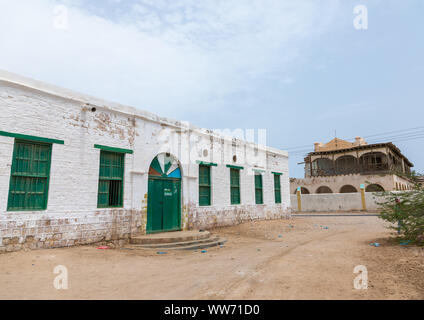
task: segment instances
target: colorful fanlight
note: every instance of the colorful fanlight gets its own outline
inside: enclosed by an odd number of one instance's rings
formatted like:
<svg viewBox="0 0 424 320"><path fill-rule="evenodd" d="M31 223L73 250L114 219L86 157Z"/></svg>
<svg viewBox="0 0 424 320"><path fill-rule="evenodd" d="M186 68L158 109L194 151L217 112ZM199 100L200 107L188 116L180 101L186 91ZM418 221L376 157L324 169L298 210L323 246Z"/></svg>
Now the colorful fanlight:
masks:
<svg viewBox="0 0 424 320"><path fill-rule="evenodd" d="M166 154L160 154L154 158L149 169L149 176L155 177L176 178L181 179L181 173L180 168L178 162L175 158L171 156L167 156Z"/></svg>

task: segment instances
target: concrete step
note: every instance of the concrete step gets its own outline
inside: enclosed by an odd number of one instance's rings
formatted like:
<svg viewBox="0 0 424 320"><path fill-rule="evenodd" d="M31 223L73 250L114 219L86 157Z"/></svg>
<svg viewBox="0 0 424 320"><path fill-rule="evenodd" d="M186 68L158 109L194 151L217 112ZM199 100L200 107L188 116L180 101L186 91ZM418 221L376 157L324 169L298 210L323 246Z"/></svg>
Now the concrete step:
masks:
<svg viewBox="0 0 424 320"><path fill-rule="evenodd" d="M193 240L185 241L168 243L148 244L133 244L133 246L145 248L167 248L178 247L194 245L199 244L204 244L212 242L219 240L219 237L215 236L204 239Z"/></svg>
<svg viewBox="0 0 424 320"><path fill-rule="evenodd" d="M144 245L129 245L123 248L125 249L140 250L197 250L204 249L221 245L225 244L228 240L218 237L215 237L208 240L210 241L187 242L183 242L172 244L166 244L165 246L151 247Z"/></svg>
<svg viewBox="0 0 424 320"><path fill-rule="evenodd" d="M211 234L207 231L200 231L194 230L196 231L184 231L168 232L153 234L146 235L136 236L131 237L130 242L132 244L138 244L142 245L153 244L160 244L182 242L193 241L197 240L201 240L209 238Z"/></svg>
<svg viewBox="0 0 424 320"><path fill-rule="evenodd" d="M187 246L174 248L174 250L197 250L204 249L217 246L223 245L228 241L225 239L221 238L217 240L209 243L204 244L200 244Z"/></svg>

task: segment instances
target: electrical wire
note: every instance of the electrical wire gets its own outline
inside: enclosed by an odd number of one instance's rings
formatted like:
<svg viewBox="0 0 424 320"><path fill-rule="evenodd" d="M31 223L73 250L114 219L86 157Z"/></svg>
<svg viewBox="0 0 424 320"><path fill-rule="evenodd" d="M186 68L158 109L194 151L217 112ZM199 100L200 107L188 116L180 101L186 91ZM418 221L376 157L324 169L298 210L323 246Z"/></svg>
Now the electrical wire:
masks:
<svg viewBox="0 0 424 320"><path fill-rule="evenodd" d="M401 142L414 140L424 138L424 130L418 130L420 129L424 129L424 126L420 126L418 127L391 131L370 135L365 136L362 138L369 138L376 137L373 139L369 139L368 142L373 144L377 143L390 142ZM301 145L303 146L298 146L287 148L283 148L283 150L288 150L290 155L305 155L311 151L310 145ZM353 140L354 138L349 139L342 139L345 140ZM402 134L395 134L400 133ZM309 147L310 148L304 148Z"/></svg>

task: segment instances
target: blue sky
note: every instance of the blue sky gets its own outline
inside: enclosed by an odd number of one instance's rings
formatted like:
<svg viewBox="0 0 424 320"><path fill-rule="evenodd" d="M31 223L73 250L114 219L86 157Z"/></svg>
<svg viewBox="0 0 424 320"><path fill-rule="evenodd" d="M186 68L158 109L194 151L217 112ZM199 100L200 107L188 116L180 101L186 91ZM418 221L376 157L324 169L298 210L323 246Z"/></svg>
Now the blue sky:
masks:
<svg viewBox="0 0 424 320"><path fill-rule="evenodd" d="M267 144L279 148L302 147L290 157L291 177L303 177L303 166L298 164L308 150L312 152L313 142L326 142L332 139L336 131L339 138L365 137L382 133L423 126L424 22L421 16L424 8L422 0L286 0L167 0L98 0L82 1L25 0L15 1L0 0L0 68L61 86L177 119L188 121L198 126L214 129L267 129ZM423 139L407 140L387 134L372 139L393 141L414 164L417 171L424 172ZM368 30L356 30L353 26L353 8L360 4L368 6ZM68 10L68 29L53 28L56 5L65 5Z"/></svg>

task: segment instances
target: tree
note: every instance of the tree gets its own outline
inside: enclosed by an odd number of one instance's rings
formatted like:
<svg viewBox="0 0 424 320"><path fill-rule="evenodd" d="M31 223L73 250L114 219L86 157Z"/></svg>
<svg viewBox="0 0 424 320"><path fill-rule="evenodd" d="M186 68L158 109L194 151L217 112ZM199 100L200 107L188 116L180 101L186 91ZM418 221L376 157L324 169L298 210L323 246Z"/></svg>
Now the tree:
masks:
<svg viewBox="0 0 424 320"><path fill-rule="evenodd" d="M382 197L382 202L379 203L380 209L380 218L397 225L393 226L389 227L398 231L400 237L411 242L411 243L424 244L424 186L420 183L420 179L424 176L416 174L413 170L407 177L415 184L412 190L396 192L386 192L377 196Z"/></svg>

